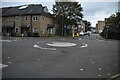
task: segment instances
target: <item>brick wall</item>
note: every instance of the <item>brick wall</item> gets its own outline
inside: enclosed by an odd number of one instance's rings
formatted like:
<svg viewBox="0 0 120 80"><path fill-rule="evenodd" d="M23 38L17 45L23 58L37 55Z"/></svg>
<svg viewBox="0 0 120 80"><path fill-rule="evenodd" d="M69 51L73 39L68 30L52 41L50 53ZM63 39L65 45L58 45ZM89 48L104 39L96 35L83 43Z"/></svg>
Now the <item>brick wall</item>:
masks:
<svg viewBox="0 0 120 80"><path fill-rule="evenodd" d="M47 31L48 24L53 25L53 19L45 16L39 15L31 15L33 16L29 15L24 15L26 16L17 16L7 17L3 17L3 25L6 24L13 24L14 26L14 20L15 22L15 28L19 28L19 33L17 34L21 35L21 25L24 24L29 24L30 25L29 32L33 32L33 28L37 28L38 29L38 33L41 35L44 33L48 32ZM37 19L35 22L33 19L34 16L38 17L37 18ZM26 19L27 16L27 21Z"/></svg>

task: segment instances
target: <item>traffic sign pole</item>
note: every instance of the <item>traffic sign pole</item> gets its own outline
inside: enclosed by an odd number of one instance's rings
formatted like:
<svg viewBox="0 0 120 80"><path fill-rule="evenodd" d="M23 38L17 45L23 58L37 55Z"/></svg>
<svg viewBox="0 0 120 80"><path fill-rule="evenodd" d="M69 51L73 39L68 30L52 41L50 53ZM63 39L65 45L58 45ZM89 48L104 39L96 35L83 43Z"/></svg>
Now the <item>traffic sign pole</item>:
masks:
<svg viewBox="0 0 120 80"><path fill-rule="evenodd" d="M108 37L108 30L109 26L106 26L107 29L106 34L106 40Z"/></svg>

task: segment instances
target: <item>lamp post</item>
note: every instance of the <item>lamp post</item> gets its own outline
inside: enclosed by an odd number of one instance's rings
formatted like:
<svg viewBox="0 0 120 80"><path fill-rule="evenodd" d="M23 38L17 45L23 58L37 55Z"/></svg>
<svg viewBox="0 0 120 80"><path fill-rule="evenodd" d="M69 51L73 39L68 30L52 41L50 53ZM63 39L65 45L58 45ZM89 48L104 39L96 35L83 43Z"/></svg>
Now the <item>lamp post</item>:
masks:
<svg viewBox="0 0 120 80"><path fill-rule="evenodd" d="M62 12L62 36L64 36L64 18L63 9Z"/></svg>

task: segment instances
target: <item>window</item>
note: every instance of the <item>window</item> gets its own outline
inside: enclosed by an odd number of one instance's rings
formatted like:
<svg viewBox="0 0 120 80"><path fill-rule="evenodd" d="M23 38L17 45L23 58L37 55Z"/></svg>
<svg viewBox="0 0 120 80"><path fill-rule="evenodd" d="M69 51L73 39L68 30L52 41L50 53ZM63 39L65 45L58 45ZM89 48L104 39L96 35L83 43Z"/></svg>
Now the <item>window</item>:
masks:
<svg viewBox="0 0 120 80"><path fill-rule="evenodd" d="M36 33L38 32L38 29L37 28L33 28L33 32Z"/></svg>
<svg viewBox="0 0 120 80"><path fill-rule="evenodd" d="M18 21L19 19L19 17L17 16L15 16L15 21Z"/></svg>
<svg viewBox="0 0 120 80"><path fill-rule="evenodd" d="M26 22L28 19L26 15L25 20Z"/></svg>
<svg viewBox="0 0 120 80"><path fill-rule="evenodd" d="M19 32L19 28L15 28L15 32L18 33Z"/></svg>
<svg viewBox="0 0 120 80"><path fill-rule="evenodd" d="M43 21L45 21L45 17L43 17Z"/></svg>
<svg viewBox="0 0 120 80"><path fill-rule="evenodd" d="M37 21L37 16L33 16L33 21Z"/></svg>

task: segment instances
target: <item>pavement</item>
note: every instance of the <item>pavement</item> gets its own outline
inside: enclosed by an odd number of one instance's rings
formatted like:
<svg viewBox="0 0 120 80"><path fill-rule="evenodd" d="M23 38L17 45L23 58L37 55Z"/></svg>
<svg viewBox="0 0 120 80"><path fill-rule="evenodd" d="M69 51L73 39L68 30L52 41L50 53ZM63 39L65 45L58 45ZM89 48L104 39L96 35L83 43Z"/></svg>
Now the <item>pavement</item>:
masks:
<svg viewBox="0 0 120 80"><path fill-rule="evenodd" d="M100 80L102 78L108 78L114 75L118 74L118 43L120 43L116 40L113 41L101 40L97 38L96 39L97 34L93 34L90 36L81 36L74 39L73 38L57 37L48 38L30 37L13 37L3 38L2 44L2 51L3 63L1 64L7 65L6 67L2 68L3 73L2 76L4 78L95 78ZM46 44L52 42L67 42L76 44L75 46L65 47L60 47L50 46ZM36 46L37 44L37 48Z"/></svg>

